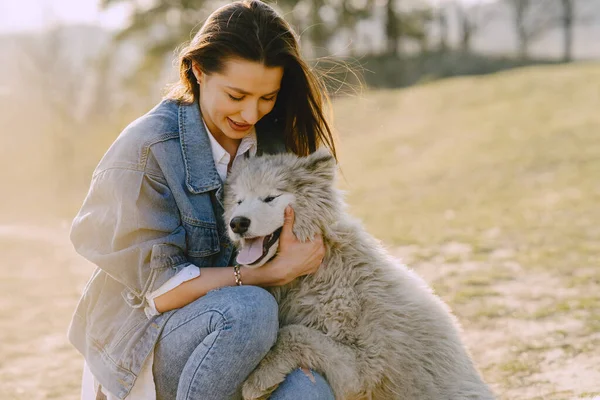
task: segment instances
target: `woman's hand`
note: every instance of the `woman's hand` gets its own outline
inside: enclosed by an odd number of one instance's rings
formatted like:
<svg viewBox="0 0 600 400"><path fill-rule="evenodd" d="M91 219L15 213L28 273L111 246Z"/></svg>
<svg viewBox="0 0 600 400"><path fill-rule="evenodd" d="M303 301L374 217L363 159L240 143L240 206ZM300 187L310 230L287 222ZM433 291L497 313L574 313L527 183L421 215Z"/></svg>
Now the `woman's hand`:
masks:
<svg viewBox="0 0 600 400"><path fill-rule="evenodd" d="M278 286L286 284L301 276L310 274L317 271L325 255L325 248L321 234L316 235L313 240L303 243L298 240L292 230L294 222L294 212L290 205L285 209L284 223L279 241L279 251L276 257L271 261L253 271L261 275L264 286Z"/></svg>

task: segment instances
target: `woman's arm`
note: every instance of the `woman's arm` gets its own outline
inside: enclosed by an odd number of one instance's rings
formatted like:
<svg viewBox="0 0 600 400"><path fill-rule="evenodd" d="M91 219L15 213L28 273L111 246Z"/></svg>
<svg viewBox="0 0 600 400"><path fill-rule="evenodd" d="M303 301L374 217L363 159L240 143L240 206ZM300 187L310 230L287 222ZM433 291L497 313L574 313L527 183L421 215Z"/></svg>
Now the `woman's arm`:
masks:
<svg viewBox="0 0 600 400"><path fill-rule="evenodd" d="M290 206L286 211L283 229L280 238L278 255L271 261L260 267L255 269L244 267L240 268L242 284L265 287L282 285L290 282L299 276L305 275L317 271L325 253L323 242L320 236L309 242L303 243L296 238L292 230L294 219L294 213ZM211 290L222 287L236 285L232 266L221 268L203 268L199 276L183 283L173 289L154 299L156 310L161 313L184 306L203 296Z"/></svg>
<svg viewBox="0 0 600 400"><path fill-rule="evenodd" d="M146 296L157 290L189 263L185 254L185 231L179 219L176 202L166 183L141 171L115 168L96 174L85 202L74 221L70 237L78 252L101 268L113 278L127 287L127 303L136 308L149 304ZM272 261L257 269L241 268L243 284L268 287L286 284L299 276L314 272L319 266L325 251L321 238L317 237L312 242L300 243L292 232L293 212L290 207L286 212L284 224L279 244L279 253ZM191 279L154 299L155 311L162 312L185 306L214 289L235 284L233 267L219 268L203 268L200 276Z"/></svg>
<svg viewBox="0 0 600 400"><path fill-rule="evenodd" d="M156 310L161 313L182 307L190 303L203 296L211 290L227 286L231 286L235 285L235 280L233 271L233 267L202 268L201 275L183 283L173 289L154 299ZM244 285L264 286L265 279L263 272L247 268L240 268L241 278ZM268 268L266 265L260 268Z"/></svg>
<svg viewBox="0 0 600 400"><path fill-rule="evenodd" d="M149 175L140 170L125 168L109 168L96 173L93 178L88 194L80 211L73 221L70 237L76 251L100 268L113 279L125 286L124 299L133 308L143 308L146 304L145 295L154 291L174 276L189 263L185 254L186 244L186 232L181 223L175 198L164 180L154 175Z"/></svg>

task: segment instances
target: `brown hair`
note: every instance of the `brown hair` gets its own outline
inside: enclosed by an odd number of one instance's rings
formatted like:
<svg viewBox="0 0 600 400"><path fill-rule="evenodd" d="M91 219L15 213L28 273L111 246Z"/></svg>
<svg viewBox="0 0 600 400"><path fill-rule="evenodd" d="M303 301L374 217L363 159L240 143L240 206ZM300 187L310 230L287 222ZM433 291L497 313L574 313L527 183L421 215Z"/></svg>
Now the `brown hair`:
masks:
<svg viewBox="0 0 600 400"><path fill-rule="evenodd" d="M218 9L210 15L200 30L186 47L179 53L180 79L171 88L166 97L177 101L190 103L198 100L199 89L192 67L195 62L205 74L220 72L228 58L236 57L255 62L259 62L268 67L284 67L284 72L279 95L273 110L263 118L276 123L283 132L287 149L301 156L305 156L313 152L323 143L336 156L332 131L324 114L324 105L330 103L324 83L311 70L301 56L298 40L290 26L272 7L258 0L244 0L229 4Z"/></svg>

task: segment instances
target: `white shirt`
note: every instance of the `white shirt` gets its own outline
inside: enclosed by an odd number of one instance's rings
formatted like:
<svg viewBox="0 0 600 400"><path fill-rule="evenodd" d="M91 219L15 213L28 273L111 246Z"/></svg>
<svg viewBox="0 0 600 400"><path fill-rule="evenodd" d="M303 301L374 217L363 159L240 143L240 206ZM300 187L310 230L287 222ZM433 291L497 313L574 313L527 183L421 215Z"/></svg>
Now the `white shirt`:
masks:
<svg viewBox="0 0 600 400"><path fill-rule="evenodd" d="M214 161L217 171L223 182L225 182L228 172L227 168L231 158L230 154L219 144L212 134L209 133L209 137ZM233 164L237 162L239 158L245 156L246 152L251 157L255 157L257 150L257 141L255 129L252 127L252 131L242 139L239 145ZM205 131L209 132L208 127Z"/></svg>
<svg viewBox="0 0 600 400"><path fill-rule="evenodd" d="M200 269L193 264L189 264L157 289L145 296L148 304L144 310L148 318L161 314L156 310L154 299L187 281L200 276ZM143 364L140 372L126 400L156 400L156 392L154 379L152 371L153 361L153 352L148 357ZM219 144L203 121L207 133L210 141L214 163L218 173L224 183L228 174L228 166L232 156ZM251 157L255 157L257 150L257 139L254 126L251 132L241 140L235 157L232 166L239 162L240 158L245 157L246 153ZM84 363L81 396L81 400L95 400L97 383L94 378L86 363ZM101 388L108 400L117 400L117 397Z"/></svg>

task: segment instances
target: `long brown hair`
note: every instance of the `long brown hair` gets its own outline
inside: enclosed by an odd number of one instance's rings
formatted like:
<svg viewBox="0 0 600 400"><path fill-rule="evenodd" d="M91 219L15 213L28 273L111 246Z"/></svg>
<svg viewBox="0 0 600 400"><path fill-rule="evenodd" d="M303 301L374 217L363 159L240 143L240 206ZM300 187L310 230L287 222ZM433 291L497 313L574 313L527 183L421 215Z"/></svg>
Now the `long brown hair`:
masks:
<svg viewBox="0 0 600 400"><path fill-rule="evenodd" d="M276 122L285 137L285 142L288 149L301 156L305 156L315 151L320 145L324 145L336 156L334 141L331 129L324 112L324 104L330 105L330 101L323 81L315 74L301 56L299 42L291 27L272 7L258 0L244 0L229 4L218 9L210 15L200 30L186 47L179 53L180 79L171 88L166 97L177 101L190 103L198 100L199 88L192 67L195 62L205 74L221 72L227 59L235 57L261 63L267 67L283 67L284 71L279 95L273 110L263 118Z"/></svg>

